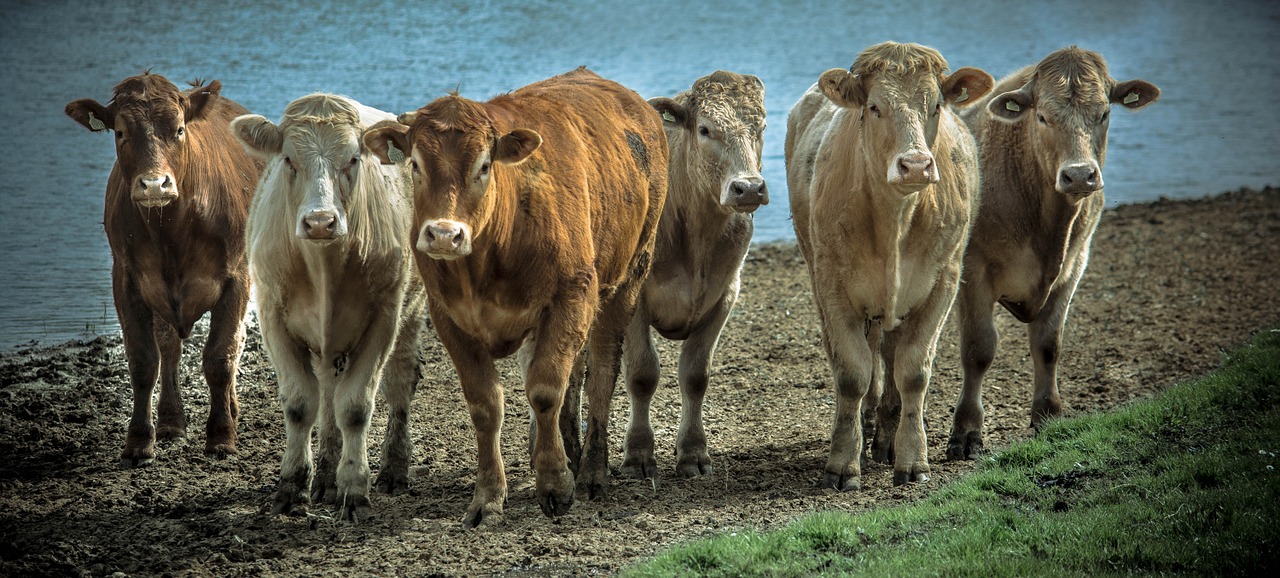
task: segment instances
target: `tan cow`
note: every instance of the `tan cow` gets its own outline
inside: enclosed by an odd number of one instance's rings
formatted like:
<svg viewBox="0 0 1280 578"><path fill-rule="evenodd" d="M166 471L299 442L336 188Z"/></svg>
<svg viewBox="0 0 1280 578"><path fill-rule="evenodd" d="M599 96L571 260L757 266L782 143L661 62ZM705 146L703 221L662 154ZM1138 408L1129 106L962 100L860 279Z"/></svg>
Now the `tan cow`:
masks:
<svg viewBox="0 0 1280 578"><path fill-rule="evenodd" d="M493 360L517 352L536 426L532 457L538 503L547 516L565 514L573 503L575 475L570 470L559 422L567 384L579 350L588 345L590 416L584 453L576 481L593 497L603 493L608 482L608 407L617 377L622 338L650 265L656 230L667 188L667 146L659 115L634 92L580 68L480 103L452 94L365 132L364 142L386 162L407 156L413 170L415 258L428 292L431 319L457 370L477 437L479 462L474 497L463 520L466 528L501 515L508 490L498 441L503 418L503 392ZM573 417L565 422L576 440L576 407L567 407Z"/></svg>
<svg viewBox="0 0 1280 578"><path fill-rule="evenodd" d="M981 155L982 203L964 259L964 278L958 301L964 383L956 408L948 452L949 459L972 459L983 448L981 382L993 359L998 338L993 317L994 304L999 303L1021 322L1026 323L1035 374L1030 422L1037 428L1063 410L1055 377L1061 335L1071 300L1088 262L1090 241L1104 207L1102 174L1111 104L1137 110L1157 100L1161 91L1144 80L1117 81L1110 76L1105 60L1097 53L1072 47L1054 52L1038 63L1002 79L990 95L964 114L977 140Z"/></svg>
<svg viewBox="0 0 1280 578"><path fill-rule="evenodd" d="M656 475L653 431L649 421L649 406L659 380L659 363L649 329L653 326L664 338L684 340L678 368L683 410L676 442L677 473L689 477L712 472L702 421L702 408L713 351L738 295L740 271L753 234L752 212L768 202L767 186L760 174L765 116L763 83L755 76L719 71L696 80L691 89L670 98L655 98L648 101L662 114L670 149L669 190L659 227L652 270L643 290L624 344L624 367L631 400L631 416L622 471L626 475L643 478Z"/></svg>
<svg viewBox="0 0 1280 578"><path fill-rule="evenodd" d="M217 458L236 453L238 406L235 382L245 335L243 322L251 288L244 243L244 229L254 184L263 165L246 154L228 131L229 120L249 111L221 95L218 80L181 91L163 76L146 73L125 79L116 85L106 107L89 98L68 103L65 113L91 131L111 130L115 135L116 162L108 179L103 223L112 255L112 283L114 302L122 330L133 395L133 410L122 456L125 468L153 462L155 439L185 438L187 421L178 383L183 342L206 311L210 314L209 331L201 363L211 397L204 452ZM152 425L152 397L158 376L160 383L157 426Z"/></svg>
<svg viewBox="0 0 1280 578"><path fill-rule="evenodd" d="M986 93L994 82L984 71L966 67L947 75L947 63L936 50L918 45L887 42L863 50L849 70L827 70L790 111L785 149L792 213L799 244L809 268L825 347L835 377L837 405L824 484L839 490L859 489L863 436L859 413L864 396L872 389L876 354L882 355L886 368L886 397L900 394L901 418L883 409L876 430L886 432L882 455L894 457L894 484L927 479L928 465L922 415L937 339L959 285L961 259L978 193L977 152L969 132L946 104L965 104Z"/></svg>
<svg viewBox="0 0 1280 578"><path fill-rule="evenodd" d="M250 213L248 234L250 266L256 283L263 340L277 374L285 418L286 447L272 513L290 513L305 503L309 483L313 502L337 501L341 518L357 521L370 516L367 434L379 381L391 407L377 486L387 492L406 491L412 448L408 432L408 411L420 372L419 349L426 295L412 265L410 240L411 194L407 172L400 167L385 167L360 143L365 127L395 117L341 96L313 93L289 104L279 125L255 114L235 118L231 128L247 149L268 162ZM317 416L320 420L319 459L313 482L310 439Z"/></svg>

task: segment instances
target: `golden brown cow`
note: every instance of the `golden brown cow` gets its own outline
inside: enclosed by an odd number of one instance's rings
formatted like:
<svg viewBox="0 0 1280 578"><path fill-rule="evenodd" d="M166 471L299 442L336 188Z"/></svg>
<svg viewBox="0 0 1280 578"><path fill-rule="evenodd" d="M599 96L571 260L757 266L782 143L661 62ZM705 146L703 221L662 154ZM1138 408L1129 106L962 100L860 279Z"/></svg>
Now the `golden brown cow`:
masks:
<svg viewBox="0 0 1280 578"><path fill-rule="evenodd" d="M203 370L210 392L210 412L206 429L206 454L219 457L236 453L236 376L245 334L243 320L248 302L250 279L245 253L244 229L254 185L264 165L246 154L229 130L229 120L249 111L221 95L219 81L181 91L161 75L145 73L117 83L107 107L90 98L68 103L65 113L91 131L114 130L117 159L107 182L104 225L111 251L113 296L122 331L133 393L133 410L121 462L127 467L145 465L155 459L154 440L185 437L187 421L177 382L182 345L199 318L210 311L209 333L203 353ZM152 395L158 375L161 383L157 428L152 425Z"/></svg>
<svg viewBox="0 0 1280 578"><path fill-rule="evenodd" d="M668 150L659 115L634 92L581 68L481 103L452 94L365 132L364 143L386 162L407 157L413 172L415 258L428 293L428 308L434 325L457 370L477 436L479 465L474 496L463 521L468 528L501 514L508 489L498 443L503 417L503 392L493 361L517 352L536 426L532 459L540 508L549 516L566 513L573 502L575 474L570 469L559 422L570 372L585 342L588 348L590 414L584 455L577 472L578 483L593 497L603 493L608 483L607 424L610 398L616 381L622 339L651 260L656 229L666 193ZM567 428L576 440L576 407L567 407Z"/></svg>
<svg viewBox="0 0 1280 578"><path fill-rule="evenodd" d="M760 173L765 123L764 85L756 76L717 71L694 82L693 87L671 98L652 98L649 102L662 114L671 152L669 191L659 228L653 267L628 330L624 348L626 380L631 400L631 415L622 470L625 475L642 478L656 475L653 432L649 419L650 402L658 384L659 362L650 333L651 325L665 338L683 340L679 365L682 415L676 442L677 474L688 477L711 473L712 468L702 421L702 408L708 380L708 371L717 342L738 296L740 271L753 234L752 212L768 201L767 187Z"/></svg>
<svg viewBox="0 0 1280 578"><path fill-rule="evenodd" d="M948 459L971 459L983 450L981 382L993 359L998 338L993 316L994 304L999 303L1027 327L1035 374L1030 422L1037 428L1063 410L1055 377L1061 335L1071 300L1087 264L1091 238L1104 208L1102 173L1111 105L1137 110L1159 99L1160 89L1143 80L1117 81L1110 76L1105 60L1095 52L1070 47L1052 53L1036 65L1025 68L1001 80L989 97L965 112L964 118L976 137L981 155L982 189L981 206L964 259L964 276L958 300L964 385L957 403L948 451Z"/></svg>
<svg viewBox="0 0 1280 578"><path fill-rule="evenodd" d="M894 459L894 484L927 479L928 465L923 424L923 401L930 377L937 339L959 285L961 259L978 193L977 151L970 133L945 104L971 102L991 88L992 78L981 70L966 67L947 75L947 63L936 50L918 45L888 42L865 49L849 70L827 70L793 108L789 116L785 150L793 218L799 244L809 268L825 347L835 377L837 405L824 484L839 490L859 489L863 435L859 414L864 395L876 396L873 375L879 353L885 364L885 398L877 423L878 457ZM900 396L901 414L894 413Z"/></svg>

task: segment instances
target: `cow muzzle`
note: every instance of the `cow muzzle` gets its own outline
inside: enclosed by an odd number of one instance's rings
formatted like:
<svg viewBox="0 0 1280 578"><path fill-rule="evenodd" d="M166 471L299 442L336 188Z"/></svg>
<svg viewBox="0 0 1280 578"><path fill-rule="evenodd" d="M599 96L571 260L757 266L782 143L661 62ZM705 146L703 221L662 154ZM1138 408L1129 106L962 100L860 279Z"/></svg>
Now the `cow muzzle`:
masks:
<svg viewBox="0 0 1280 578"><path fill-rule="evenodd" d="M471 230L469 226L461 222L449 220L433 220L425 223L421 229L415 247L419 251L434 259L450 260L468 256L471 251Z"/></svg>
<svg viewBox="0 0 1280 578"><path fill-rule="evenodd" d="M306 240L319 241L332 241L344 235L345 231L340 222L338 215L334 211L314 210L304 214L299 225L298 237Z"/></svg>
<svg viewBox="0 0 1280 578"><path fill-rule="evenodd" d="M167 173L154 172L141 175L134 181L131 193L132 200L147 208L156 208L165 206L178 198L178 189L172 175Z"/></svg>
<svg viewBox="0 0 1280 578"><path fill-rule="evenodd" d="M722 192L720 202L722 206L739 213L752 213L761 206L769 203L767 184L763 179L757 176L735 179L729 182Z"/></svg>
<svg viewBox="0 0 1280 578"><path fill-rule="evenodd" d="M913 151L896 156L890 168L888 178L890 184L908 187L914 192L928 185L939 182L939 176L936 164L932 155L926 151Z"/></svg>
<svg viewBox="0 0 1280 578"><path fill-rule="evenodd" d="M1055 188L1058 192L1078 198L1084 198L1103 188L1103 180L1098 166L1094 161L1084 163L1076 163L1062 166L1059 170Z"/></svg>

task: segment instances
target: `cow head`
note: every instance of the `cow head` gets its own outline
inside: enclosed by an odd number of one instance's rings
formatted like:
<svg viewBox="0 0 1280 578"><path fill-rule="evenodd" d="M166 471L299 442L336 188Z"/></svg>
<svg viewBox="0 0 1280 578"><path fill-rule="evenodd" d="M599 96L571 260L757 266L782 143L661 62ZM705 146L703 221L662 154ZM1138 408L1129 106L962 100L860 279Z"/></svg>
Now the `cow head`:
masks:
<svg viewBox="0 0 1280 578"><path fill-rule="evenodd" d="M992 77L982 70L966 67L947 75L947 63L936 50L915 44L888 42L869 47L859 55L850 70L836 69L828 70L819 78L818 87L828 99L860 118L862 149L869 166L884 167L887 182L904 194L914 193L939 180L939 171L934 161L933 149L939 130L939 122L946 104L962 106L985 95L994 84Z"/></svg>
<svg viewBox="0 0 1280 578"><path fill-rule="evenodd" d="M358 110L345 98L317 93L300 98L287 105L280 126L259 115L244 115L233 120L230 128L249 153L267 161L266 183L277 178L286 197L287 210L291 212L297 238L325 243L340 239L348 234L348 215L365 165L378 166L361 158L365 152L360 139L364 127Z"/></svg>
<svg viewBox="0 0 1280 578"><path fill-rule="evenodd" d="M494 212L496 195L492 192L502 178L501 166L519 164L529 157L542 143L541 135L530 129L498 130L484 105L454 94L437 100L416 111L400 115L397 123L378 123L364 133L364 142L385 164L406 158L411 166L414 195L414 230L418 232L414 248L431 258L449 260L465 257L471 253L474 239L482 235Z"/></svg>
<svg viewBox="0 0 1280 578"><path fill-rule="evenodd" d="M200 120L213 110L220 93L220 83L215 80L186 93L181 92L163 76L146 73L127 78L114 87L111 101L105 107L92 99L82 99L71 102L65 108L66 114L91 131L110 130L114 132L118 167L134 202L146 208L164 207L178 198L183 175L174 172L185 165L181 160L190 153L188 125Z"/></svg>
<svg viewBox="0 0 1280 578"><path fill-rule="evenodd" d="M1111 105L1117 103L1131 110L1141 109L1159 98L1161 90L1144 80L1117 81L1110 76L1106 63L1098 53L1070 47L1052 53L1036 66L1029 81L1017 90L997 95L988 103L988 111L999 120L1022 125L1042 174L1054 179L1053 188L1073 202L1080 200L1103 188L1102 168L1104 164Z"/></svg>
<svg viewBox="0 0 1280 578"><path fill-rule="evenodd" d="M769 203L767 186L761 175L763 140L765 125L764 86L758 77L722 71L697 79L689 91L680 93L674 98L653 98L648 101L662 116L673 158L685 158L690 179L707 181L695 184L695 190L718 192L714 202L724 210L749 213Z"/></svg>

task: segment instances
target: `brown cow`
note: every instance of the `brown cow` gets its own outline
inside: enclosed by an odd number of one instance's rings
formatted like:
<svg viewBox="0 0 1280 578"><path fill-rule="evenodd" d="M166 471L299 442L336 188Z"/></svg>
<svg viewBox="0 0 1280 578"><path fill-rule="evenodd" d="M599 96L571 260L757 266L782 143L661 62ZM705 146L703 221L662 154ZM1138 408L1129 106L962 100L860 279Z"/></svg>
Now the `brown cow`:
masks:
<svg viewBox="0 0 1280 578"><path fill-rule="evenodd" d="M370 515L367 434L379 381L391 407L377 486L388 493L406 492L412 448L408 433L409 408L420 372L419 349L426 295L411 260L411 193L407 168L382 165L360 142L365 127L396 117L341 96L316 93L290 102L279 125L255 114L234 119L232 130L252 153L269 162L259 185L248 222L249 259L257 290L263 341L276 369L285 417L286 446L273 513L288 513L304 503L309 481L312 502L333 501L339 504L339 518L358 521ZM311 431L318 416L320 423L320 458L311 481Z"/></svg>
<svg viewBox="0 0 1280 578"><path fill-rule="evenodd" d="M894 458L894 484L927 479L928 466L923 421L923 401L930 377L938 335L956 294L963 251L978 192L977 150L967 129L945 104L970 102L990 89L993 79L981 70L966 67L947 75L947 63L936 50L918 45L887 42L864 50L849 70L827 70L793 108L789 116L785 149L794 227L810 273L825 347L835 377L837 405L824 484L839 490L859 489L863 436L859 413L864 395L874 396L873 375L878 352L886 365L886 399L878 416L877 439L883 438L880 456ZM894 393L900 395L901 418L892 411L897 404Z"/></svg>
<svg viewBox="0 0 1280 578"><path fill-rule="evenodd" d="M948 459L971 459L983 450L981 382L993 359L998 339L993 317L994 304L999 303L1021 322L1026 323L1035 373L1031 421L1036 428L1062 411L1056 380L1056 366L1061 336L1071 300L1088 261L1090 241L1104 208L1102 173L1111 105L1115 102L1135 111L1157 100L1160 90L1142 79L1119 82L1111 77L1101 54L1072 47L1053 52L1037 65L1027 67L1001 80L989 97L964 113L981 153L982 203L965 256L962 288L958 298L964 385L955 410Z"/></svg>
<svg viewBox="0 0 1280 578"><path fill-rule="evenodd" d="M415 257L427 291L430 317L457 370L477 436L479 466L474 497L463 522L469 528L502 513L507 487L498 440L503 418L503 392L493 361L517 351L536 428L532 459L540 508L549 516L566 513L573 502L574 484L559 426L561 405L574 415L566 429L576 438L576 408L563 403L575 357L588 344L590 418L585 452L577 479L591 497L603 493L608 481L607 426L609 403L617 376L622 337L648 269L667 186L667 147L659 115L635 93L582 68L480 103L452 94L365 132L364 143L386 162L407 156L413 172Z"/></svg>
<svg viewBox="0 0 1280 578"><path fill-rule="evenodd" d="M161 75L146 73L124 79L114 89L107 107L89 98L68 103L65 113L93 132L109 129L115 133L117 159L107 182L104 224L113 259L112 276L114 301L122 330L134 401L122 462L127 467L149 464L155 457L154 440L186 437L186 416L177 383L182 343L190 334L194 324L205 312L211 312L208 338L203 353L203 368L211 397L206 433L206 454L220 457L236 453L236 423L238 411L235 383L244 336L243 320L248 302L250 281L245 253L244 228L255 182L264 166L247 155L228 129L229 120L248 111L233 101L220 97L219 81L181 91ZM152 425L152 394L159 373L161 385L157 428Z"/></svg>
<svg viewBox="0 0 1280 578"><path fill-rule="evenodd" d="M719 71L696 80L691 89L670 98L654 98L649 101L663 116L670 150L669 191L659 228L652 270L643 290L624 345L626 381L631 399L631 416L622 471L632 477L649 477L656 474L653 431L649 419L649 405L658 383L659 364L649 328L653 327L665 338L683 340L678 376L682 397L682 415L676 442L677 474L688 477L712 473L702 421L702 405L707 386L707 374L716 345L738 295L740 271L753 234L752 212L768 202L767 187L760 173L765 116L763 83L755 76Z"/></svg>

